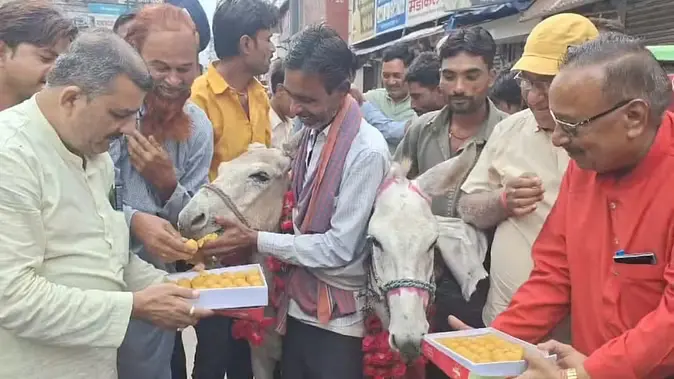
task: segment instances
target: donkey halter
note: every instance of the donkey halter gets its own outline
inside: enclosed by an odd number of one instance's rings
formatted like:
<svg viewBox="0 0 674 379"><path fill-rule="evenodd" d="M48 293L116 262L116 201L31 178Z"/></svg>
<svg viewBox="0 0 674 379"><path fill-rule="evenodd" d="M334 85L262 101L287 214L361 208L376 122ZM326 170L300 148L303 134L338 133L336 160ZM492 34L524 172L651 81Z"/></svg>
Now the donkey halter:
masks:
<svg viewBox="0 0 674 379"><path fill-rule="evenodd" d="M246 218L236 205L232 199L232 198L219 188L210 183L203 186L203 188L208 190L212 192L220 198L225 205L236 217L240 222L248 228L250 228L250 224Z"/></svg>
<svg viewBox="0 0 674 379"><path fill-rule="evenodd" d="M370 261L370 289L380 298L386 298L389 292L400 289L416 289L428 291L429 296L429 303L433 303L436 289L433 270L429 281L425 281L416 279L405 278L397 279L382 283L380 277L377 273L375 265ZM408 188L414 193L418 195L430 204L431 200L419 187L415 181L409 181ZM395 178L389 178L383 182L378 191L377 196L378 197L393 184L397 182ZM368 235L368 240L371 244L374 237ZM373 282L376 287L372 288Z"/></svg>
<svg viewBox="0 0 674 379"><path fill-rule="evenodd" d="M203 186L203 189L210 191L216 195L235 216L242 224L249 228L251 228L250 224L244 215L240 211L229 195L219 188L209 183ZM211 256L211 262L213 266L217 265L218 261L215 256Z"/></svg>
<svg viewBox="0 0 674 379"><path fill-rule="evenodd" d="M397 279L382 283L380 276L378 275L374 264L370 261L370 286L372 291L381 299L385 299L389 292L400 289L418 289L427 291L429 296L429 303L433 303L436 289L436 285L434 283L434 275L432 274L429 281L405 278ZM374 284L375 288L371 288Z"/></svg>
<svg viewBox="0 0 674 379"><path fill-rule="evenodd" d="M247 227L251 228L250 224L246 218L238 208L229 195L228 195L221 189L209 183L203 186L203 188L212 192L218 197L235 216L239 221Z"/></svg>

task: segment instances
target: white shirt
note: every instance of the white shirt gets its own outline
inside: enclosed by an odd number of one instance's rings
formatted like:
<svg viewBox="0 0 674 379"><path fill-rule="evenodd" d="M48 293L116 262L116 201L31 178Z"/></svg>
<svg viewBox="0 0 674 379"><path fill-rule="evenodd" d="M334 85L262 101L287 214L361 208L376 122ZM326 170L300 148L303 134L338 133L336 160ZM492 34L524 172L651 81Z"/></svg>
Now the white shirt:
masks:
<svg viewBox="0 0 674 379"><path fill-rule="evenodd" d="M49 379L117 379L116 353L125 335L132 311L133 297L129 291L136 291L163 280L165 275L129 252L129 234L124 215L112 208L109 198L114 181L112 161L107 152L86 160L86 169L82 159L67 150L33 98L0 113L0 240L0 378Z"/></svg>
<svg viewBox="0 0 674 379"><path fill-rule="evenodd" d="M354 314L332 320L327 324L321 324L316 317L304 313L294 301L290 301L288 314L304 323L340 334L361 338L364 334L364 314L360 311L364 306L364 298L360 293L365 286L367 275L363 262L367 257L365 249L367 227L378 189L390 168L390 157L387 145L381 133L362 119L360 128L351 145L345 159L339 191L335 201L330 230L323 234L282 234L259 232L257 248L261 253L272 255L286 262L308 268L312 274L329 284L340 288L359 287L360 291L353 291L358 311ZM311 153L305 178L305 184L318 169L321 153L326 143L330 126L319 132L313 131L309 142L307 156Z"/></svg>
<svg viewBox="0 0 674 379"><path fill-rule="evenodd" d="M476 164L463 184L461 189L468 194L497 190L505 187L506 182L525 173L535 173L542 181L545 192L543 201L539 202L535 211L523 217L510 217L497 226L492 246L491 256L490 289L483 313L483 318L486 325L490 325L496 316L507 308L515 292L528 278L533 267L531 249L558 195L561 180L569 161L568 154L561 148L556 147L552 144L550 132L540 130L532 112L528 109L510 116L496 125Z"/></svg>
<svg viewBox="0 0 674 379"><path fill-rule="evenodd" d="M271 125L272 137L272 147L276 148L281 149L283 148L283 144L287 142L291 134L293 126L293 119L288 119L284 122L281 118L271 106L269 112L269 117Z"/></svg>

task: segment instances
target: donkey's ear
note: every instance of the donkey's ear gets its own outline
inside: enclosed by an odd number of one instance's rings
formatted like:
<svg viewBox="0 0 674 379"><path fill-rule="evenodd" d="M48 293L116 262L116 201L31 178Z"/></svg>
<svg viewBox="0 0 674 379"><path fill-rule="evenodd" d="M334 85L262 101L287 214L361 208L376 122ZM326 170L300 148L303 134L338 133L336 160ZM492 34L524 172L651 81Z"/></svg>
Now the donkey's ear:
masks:
<svg viewBox="0 0 674 379"><path fill-rule="evenodd" d="M437 165L433 167L417 178L418 185L425 193L431 196L440 196L445 195L468 174L472 167L474 159L474 155L470 153L467 149L459 155Z"/></svg>
<svg viewBox="0 0 674 379"><path fill-rule="evenodd" d="M283 150L284 154L288 156L293 160L297 154L302 137L303 134L301 130L292 134L287 142L283 144Z"/></svg>
<svg viewBox="0 0 674 379"><path fill-rule="evenodd" d="M405 158L400 162L395 161L391 162L391 167L387 176L387 177L396 179L400 180L406 178L411 168L411 159Z"/></svg>

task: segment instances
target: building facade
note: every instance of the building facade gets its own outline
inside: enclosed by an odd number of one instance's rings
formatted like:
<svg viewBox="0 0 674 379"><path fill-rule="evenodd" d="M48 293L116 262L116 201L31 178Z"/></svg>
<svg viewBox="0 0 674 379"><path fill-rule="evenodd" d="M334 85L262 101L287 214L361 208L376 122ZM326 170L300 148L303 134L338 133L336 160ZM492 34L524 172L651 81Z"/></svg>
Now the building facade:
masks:
<svg viewBox="0 0 674 379"><path fill-rule="evenodd" d="M162 3L162 0L100 0L94 1L72 0L53 0L53 3L59 8L80 28L84 29L92 27L98 27L111 28L118 16L132 10L144 5L154 3Z"/></svg>

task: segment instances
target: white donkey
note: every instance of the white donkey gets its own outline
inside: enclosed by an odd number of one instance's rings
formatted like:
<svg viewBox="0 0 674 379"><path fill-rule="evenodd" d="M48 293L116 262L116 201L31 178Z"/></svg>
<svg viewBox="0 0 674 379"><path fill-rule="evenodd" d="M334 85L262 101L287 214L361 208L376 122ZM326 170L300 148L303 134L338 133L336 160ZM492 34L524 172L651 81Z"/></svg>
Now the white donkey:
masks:
<svg viewBox="0 0 674 379"><path fill-rule="evenodd" d="M405 179L410 165L394 163L377 197L368 232L373 245L370 272L371 305L390 333L390 346L409 360L419 356L421 341L429 326L425 312L433 294L433 254L438 236L436 220L431 211L428 197L445 194L472 164L471 159L464 159L460 156L435 167L413 181ZM256 230L278 232L284 194L289 188L289 169L299 140L295 138L283 151L254 144L240 157L220 165L217 178L198 192L180 214L179 225L182 235L196 239L219 230L219 226L214 221L216 216L234 217ZM265 336L263 347L251 346L255 379L273 379L274 368L281 356L281 338L270 329ZM254 261L264 263L263 257L255 256ZM268 315L273 316L273 310L269 306ZM269 273L264 272L270 284Z"/></svg>
<svg viewBox="0 0 674 379"><path fill-rule="evenodd" d="M215 222L216 216L236 218L254 230L274 232L279 231L279 227L284 195L290 184L289 173L291 166L291 159L288 154L278 149L268 148L261 144L251 144L247 152L231 161L222 163L219 167L217 178L197 192L180 214L178 224L182 235L189 238L200 238L210 233L218 232L220 228ZM281 337L270 327L264 335L264 344L260 346L251 345L253 371L255 379L273 379L274 367L281 357ZM252 260L264 266L264 257L255 254ZM274 317L273 307L266 307L266 316ZM265 276L271 288L272 282L269 271L265 269Z"/></svg>
<svg viewBox="0 0 674 379"><path fill-rule="evenodd" d="M394 162L386 179L380 188L369 224L368 232L372 245L372 255L370 271L370 292L374 294L370 303L390 335L389 345L408 360L419 355L423 336L428 332L429 326L426 316L427 306L432 302L434 294L434 251L442 245L438 244L438 221L431 211L430 197L444 195L463 178L472 165L472 157L462 155L439 164L414 180L408 180L409 162Z"/></svg>

